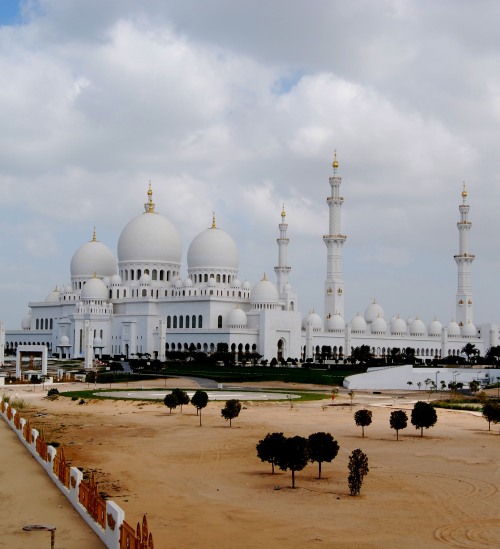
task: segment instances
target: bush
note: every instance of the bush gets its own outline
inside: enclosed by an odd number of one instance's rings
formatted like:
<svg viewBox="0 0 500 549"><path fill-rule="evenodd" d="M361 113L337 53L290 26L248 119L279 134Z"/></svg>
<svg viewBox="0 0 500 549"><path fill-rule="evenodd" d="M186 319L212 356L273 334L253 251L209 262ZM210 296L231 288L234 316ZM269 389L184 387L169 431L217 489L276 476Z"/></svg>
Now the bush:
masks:
<svg viewBox="0 0 500 549"><path fill-rule="evenodd" d="M48 390L47 395L49 397L55 396L60 394L57 388L52 388Z"/></svg>

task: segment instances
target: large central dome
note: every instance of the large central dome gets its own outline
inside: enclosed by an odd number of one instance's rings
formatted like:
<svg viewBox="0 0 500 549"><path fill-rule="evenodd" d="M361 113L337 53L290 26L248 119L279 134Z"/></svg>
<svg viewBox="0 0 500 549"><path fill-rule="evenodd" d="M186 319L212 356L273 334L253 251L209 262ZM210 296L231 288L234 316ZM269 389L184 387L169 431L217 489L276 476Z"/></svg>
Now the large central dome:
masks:
<svg viewBox="0 0 500 549"><path fill-rule="evenodd" d="M154 204L152 200L151 187L148 192L148 201L145 205L146 211L132 219L121 232L117 248L119 263L129 262L133 263L140 262L180 264L182 253L181 239L177 230L169 220L154 211Z"/></svg>

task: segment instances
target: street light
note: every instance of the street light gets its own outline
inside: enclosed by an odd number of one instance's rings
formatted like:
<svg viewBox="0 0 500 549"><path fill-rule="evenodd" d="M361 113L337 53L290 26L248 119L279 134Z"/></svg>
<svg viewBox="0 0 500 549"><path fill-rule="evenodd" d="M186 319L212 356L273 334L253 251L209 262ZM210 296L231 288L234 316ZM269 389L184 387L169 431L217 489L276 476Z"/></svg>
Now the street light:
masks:
<svg viewBox="0 0 500 549"><path fill-rule="evenodd" d="M436 385L436 389L438 385L438 374L440 374L440 371L437 371L435 374L436 379L435 383Z"/></svg>

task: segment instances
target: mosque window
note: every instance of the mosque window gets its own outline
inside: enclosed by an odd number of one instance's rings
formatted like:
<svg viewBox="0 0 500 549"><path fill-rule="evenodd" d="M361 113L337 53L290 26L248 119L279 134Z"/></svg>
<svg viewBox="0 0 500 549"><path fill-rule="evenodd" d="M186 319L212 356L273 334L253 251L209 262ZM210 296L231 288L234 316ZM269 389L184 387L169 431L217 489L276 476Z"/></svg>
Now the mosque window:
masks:
<svg viewBox="0 0 500 549"><path fill-rule="evenodd" d="M109 297L111 300L112 296L112 290L109 290Z"/></svg>
<svg viewBox="0 0 500 549"><path fill-rule="evenodd" d="M210 290L209 295L212 296L213 294L213 290Z"/></svg>
<svg viewBox="0 0 500 549"><path fill-rule="evenodd" d="M171 327L171 317L169 316L167 316L167 329L170 329Z"/></svg>
<svg viewBox="0 0 500 549"><path fill-rule="evenodd" d="M240 343L238 346L238 351L240 354L243 350L243 345Z"/></svg>
<svg viewBox="0 0 500 549"><path fill-rule="evenodd" d="M53 327L53 319L50 319L49 326L51 330Z"/></svg>
<svg viewBox="0 0 500 549"><path fill-rule="evenodd" d="M223 318L222 320L222 315L219 315L218 318L218 329L222 329L222 324Z"/></svg>
<svg viewBox="0 0 500 549"><path fill-rule="evenodd" d="M141 269L138 269L137 272L137 280L141 280L140 279L142 275L142 273Z"/></svg>
<svg viewBox="0 0 500 549"><path fill-rule="evenodd" d="M202 328L203 326L203 319L202 315L199 315L198 318L198 328Z"/></svg>
<svg viewBox="0 0 500 549"><path fill-rule="evenodd" d="M147 295L147 291L148 290L144 289L142 291L142 297L146 297Z"/></svg>
<svg viewBox="0 0 500 549"><path fill-rule="evenodd" d="M180 352L182 350L182 346L181 343L178 343L177 347Z"/></svg>
<svg viewBox="0 0 500 549"><path fill-rule="evenodd" d="M144 272L144 274L148 274L149 276L150 272L149 269L145 269Z"/></svg>
<svg viewBox="0 0 500 549"><path fill-rule="evenodd" d="M133 282L134 278L134 272L133 268L130 272L130 278Z"/></svg>
<svg viewBox="0 0 500 549"><path fill-rule="evenodd" d="M36 329L39 329L39 319L36 319L36 324L35 322L36 326Z"/></svg>
<svg viewBox="0 0 500 549"><path fill-rule="evenodd" d="M183 329L184 325L184 318L185 317L181 316L179 318L179 328L182 329Z"/></svg>
<svg viewBox="0 0 500 549"><path fill-rule="evenodd" d="M45 329L48 329L48 319L45 319Z"/></svg>
<svg viewBox="0 0 500 549"><path fill-rule="evenodd" d="M196 328L196 316L194 315L192 315L192 324L191 324L193 329Z"/></svg>
<svg viewBox="0 0 500 549"><path fill-rule="evenodd" d="M126 290L124 290L123 293L123 297L126 298Z"/></svg>
<svg viewBox="0 0 500 549"><path fill-rule="evenodd" d="M221 281L221 279L220 274L217 274L216 280L219 284Z"/></svg>
<svg viewBox="0 0 500 549"><path fill-rule="evenodd" d="M252 347L252 351L255 352L256 352L257 348L256 344L253 344Z"/></svg>
<svg viewBox="0 0 500 549"><path fill-rule="evenodd" d="M173 319L173 329L177 329L177 316L174 316Z"/></svg>
<svg viewBox="0 0 500 549"><path fill-rule="evenodd" d="M208 282L208 274L205 274L204 277L204 282Z"/></svg>
<svg viewBox="0 0 500 549"><path fill-rule="evenodd" d="M250 349L250 345L248 344L246 344L245 347L245 352L246 352L248 353Z"/></svg>
<svg viewBox="0 0 500 549"><path fill-rule="evenodd" d="M241 291L238 292L238 297L242 298L241 297Z"/></svg>
<svg viewBox="0 0 500 549"><path fill-rule="evenodd" d="M186 316L185 323L186 329L189 329L190 327L190 317L188 316Z"/></svg>
<svg viewBox="0 0 500 549"><path fill-rule="evenodd" d="M231 351L234 352L235 352L236 348L236 346L234 342L231 346Z"/></svg>
<svg viewBox="0 0 500 549"><path fill-rule="evenodd" d="M160 274L160 281L163 281L164 279L164 270L162 269L159 274Z"/></svg>
<svg viewBox="0 0 500 549"><path fill-rule="evenodd" d="M294 301L290 302L290 306L289 310L292 311L294 311L294 302L292 302Z"/></svg>

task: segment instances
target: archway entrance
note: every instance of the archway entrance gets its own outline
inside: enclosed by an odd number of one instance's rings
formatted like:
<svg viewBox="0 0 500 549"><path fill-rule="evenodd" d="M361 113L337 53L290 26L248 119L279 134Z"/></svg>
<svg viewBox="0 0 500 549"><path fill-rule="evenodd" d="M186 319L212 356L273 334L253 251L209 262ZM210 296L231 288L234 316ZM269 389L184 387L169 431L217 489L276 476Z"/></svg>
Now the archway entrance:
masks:
<svg viewBox="0 0 500 549"><path fill-rule="evenodd" d="M286 343L284 339L279 339L277 345L277 357L278 361L284 360L286 356Z"/></svg>

